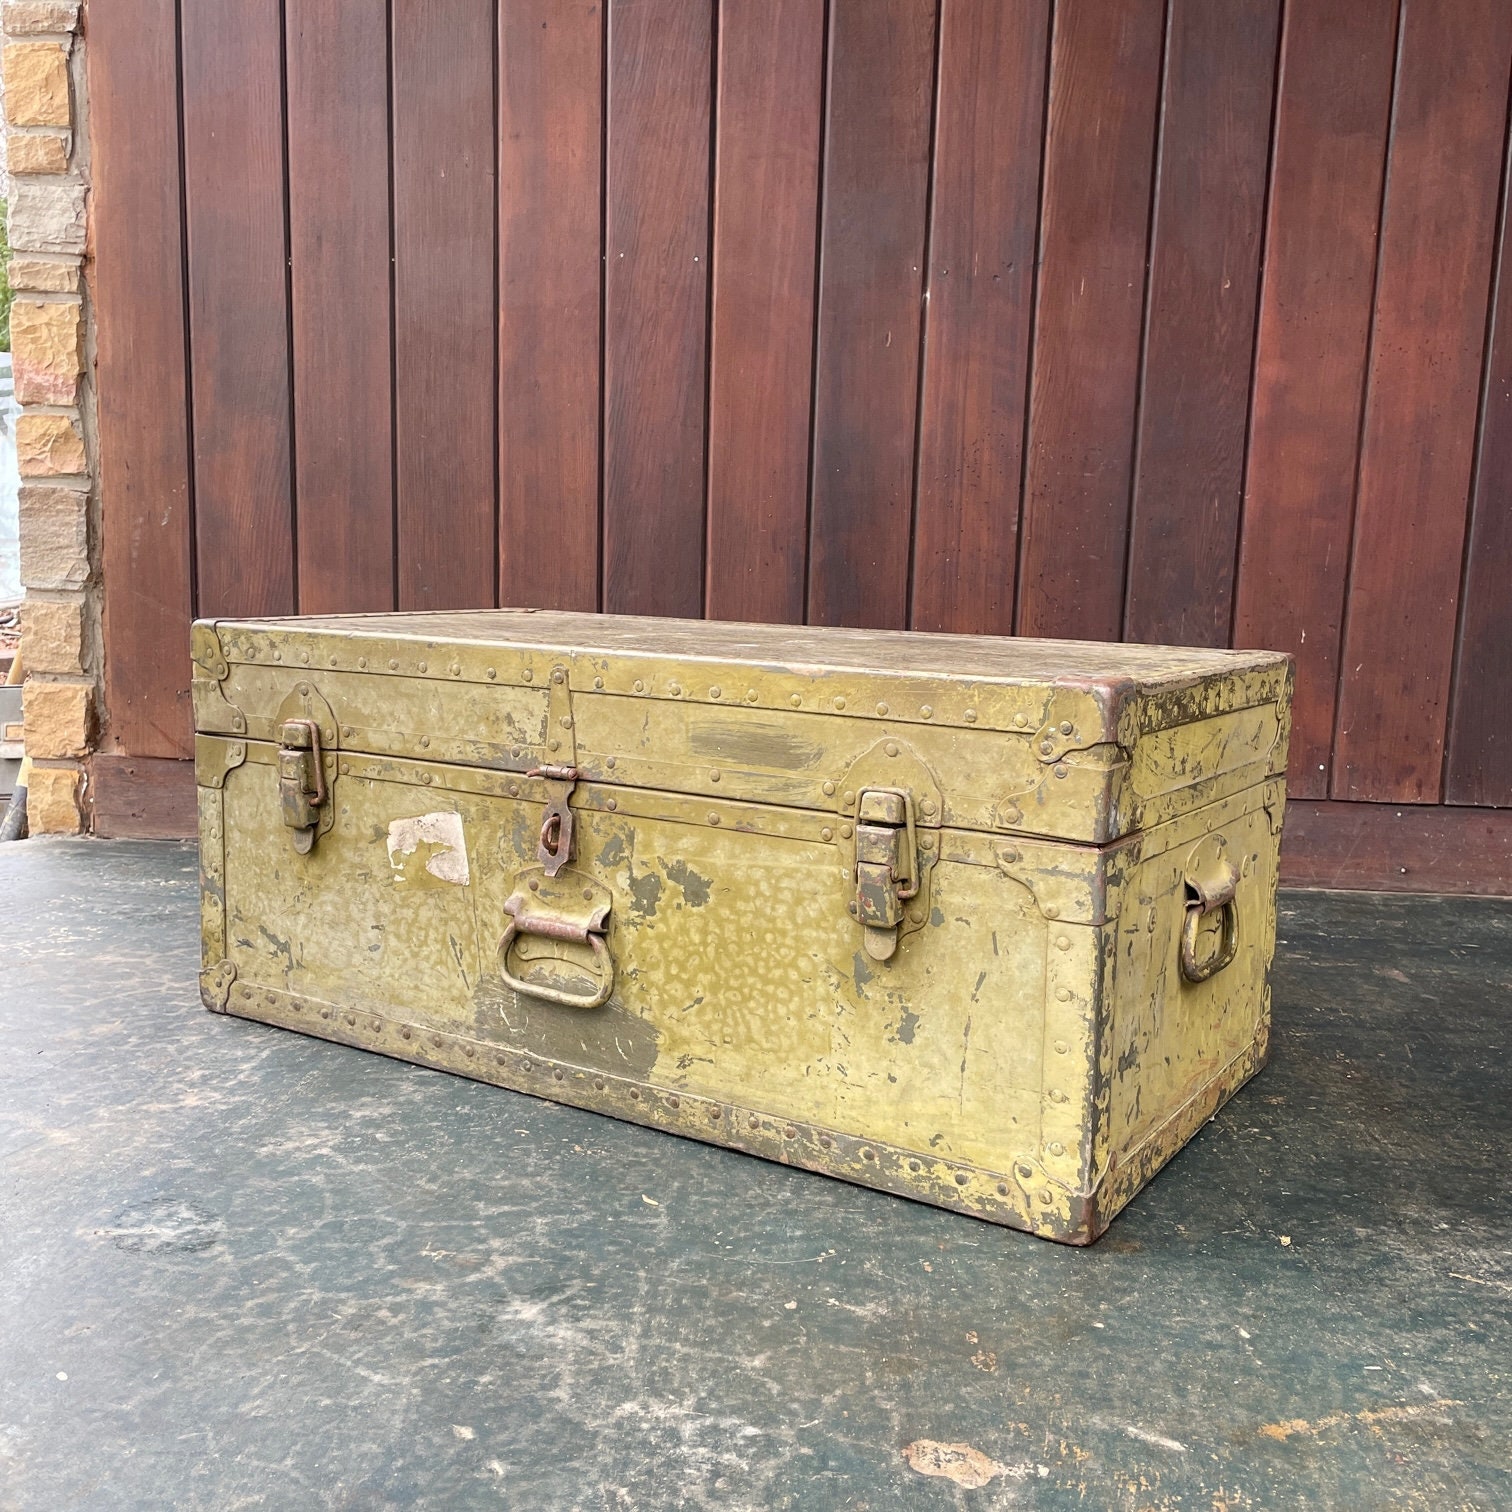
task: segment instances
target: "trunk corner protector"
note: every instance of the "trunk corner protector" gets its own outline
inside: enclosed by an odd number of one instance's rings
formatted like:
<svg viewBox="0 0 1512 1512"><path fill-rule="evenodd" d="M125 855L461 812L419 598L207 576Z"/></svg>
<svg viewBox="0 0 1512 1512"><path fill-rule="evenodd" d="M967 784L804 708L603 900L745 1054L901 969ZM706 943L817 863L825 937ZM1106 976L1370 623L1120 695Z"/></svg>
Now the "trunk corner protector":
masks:
<svg viewBox="0 0 1512 1512"><path fill-rule="evenodd" d="M209 1011L220 1013L226 1012L232 988L238 974L235 964L226 958L201 972L199 978L201 1000Z"/></svg>
<svg viewBox="0 0 1512 1512"><path fill-rule="evenodd" d="M1033 737L1033 750L1043 765L1053 765L1070 752L1111 745L1131 745L1133 741L1124 739L1121 730L1125 709L1137 691L1137 684L1133 678L1102 679L1062 678L1052 682L1044 722Z"/></svg>
<svg viewBox="0 0 1512 1512"><path fill-rule="evenodd" d="M219 637L217 623L209 620L201 620L194 623L191 630L191 658L211 678L218 682L222 681L229 675L229 666Z"/></svg>
<svg viewBox="0 0 1512 1512"><path fill-rule="evenodd" d="M245 741L198 733L195 742L195 780L198 787L219 789L223 787L229 772L243 764L247 756L247 745Z"/></svg>

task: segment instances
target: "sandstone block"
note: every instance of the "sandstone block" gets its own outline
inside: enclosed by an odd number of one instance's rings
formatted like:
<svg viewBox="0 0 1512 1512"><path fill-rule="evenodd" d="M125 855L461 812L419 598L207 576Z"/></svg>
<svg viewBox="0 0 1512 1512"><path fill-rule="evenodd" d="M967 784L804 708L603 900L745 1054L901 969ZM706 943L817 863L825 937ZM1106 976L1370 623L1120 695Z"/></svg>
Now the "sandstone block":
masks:
<svg viewBox="0 0 1512 1512"><path fill-rule="evenodd" d="M71 123L67 45L50 41L8 42L4 47L2 61L6 119L17 125L68 127Z"/></svg>
<svg viewBox="0 0 1512 1512"><path fill-rule="evenodd" d="M83 671L83 597L64 600L47 600L28 597L23 605L21 619L25 665L32 672L72 675L81 675Z"/></svg>
<svg viewBox="0 0 1512 1512"><path fill-rule="evenodd" d="M85 682L46 681L29 676L24 686L23 703L26 751L29 756L44 758L65 758L82 756L87 751L91 732L92 702L92 685Z"/></svg>
<svg viewBox="0 0 1512 1512"><path fill-rule="evenodd" d="M82 184L21 178L12 183L9 216L10 243L14 251L81 254L86 246L85 190Z"/></svg>
<svg viewBox="0 0 1512 1512"><path fill-rule="evenodd" d="M69 152L69 136L65 132L39 131L24 133L13 133L8 136L6 147L8 172L13 175L59 174L67 171Z"/></svg>
<svg viewBox="0 0 1512 1512"><path fill-rule="evenodd" d="M75 261L54 261L18 256L10 263L10 279L13 290L55 293L78 293L80 289L80 265Z"/></svg>
<svg viewBox="0 0 1512 1512"><path fill-rule="evenodd" d="M54 485L27 484L21 487L19 497L21 576L25 586L32 589L59 590L83 587L89 579L87 495L77 490Z"/></svg>
<svg viewBox="0 0 1512 1512"><path fill-rule="evenodd" d="M83 474L88 469L82 434L75 419L67 415L24 412L16 423L16 445L20 473L23 478Z"/></svg>
<svg viewBox="0 0 1512 1512"><path fill-rule="evenodd" d="M78 768L71 766L42 767L33 765L28 787L27 808L28 829L31 834L76 834L81 829L81 817L78 805Z"/></svg>
<svg viewBox="0 0 1512 1512"><path fill-rule="evenodd" d="M4 31L11 36L46 34L71 34L77 31L79 7L75 0L10 0L4 5L3 18Z"/></svg>
<svg viewBox="0 0 1512 1512"><path fill-rule="evenodd" d="M16 400L23 404L72 405L83 364L83 336L82 305L70 302L31 300L17 297L11 309L11 332Z"/></svg>

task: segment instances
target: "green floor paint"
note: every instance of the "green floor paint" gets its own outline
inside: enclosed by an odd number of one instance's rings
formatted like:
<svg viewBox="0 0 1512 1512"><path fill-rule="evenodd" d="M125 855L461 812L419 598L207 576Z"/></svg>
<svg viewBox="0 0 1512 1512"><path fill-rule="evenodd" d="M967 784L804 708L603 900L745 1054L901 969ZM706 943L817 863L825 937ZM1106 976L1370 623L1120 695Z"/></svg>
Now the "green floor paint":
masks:
<svg viewBox="0 0 1512 1512"><path fill-rule="evenodd" d="M1355 895L1283 894L1273 1060L1089 1251L1071 1250L879 1194L258 1025L206 1015L197 1002L194 856L178 845L32 841L0 848L0 885L13 902L0 957L0 1512L82 1509L872 1509L1500 1509L1512 1506L1512 903Z"/></svg>

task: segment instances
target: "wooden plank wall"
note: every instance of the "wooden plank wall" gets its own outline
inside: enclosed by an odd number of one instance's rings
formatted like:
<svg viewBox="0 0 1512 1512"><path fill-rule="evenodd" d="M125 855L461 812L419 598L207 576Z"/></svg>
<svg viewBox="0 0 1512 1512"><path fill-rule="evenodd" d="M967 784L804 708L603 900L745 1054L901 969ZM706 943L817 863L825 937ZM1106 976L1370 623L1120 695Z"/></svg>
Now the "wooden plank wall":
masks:
<svg viewBox="0 0 1512 1512"><path fill-rule="evenodd" d="M201 0L114 0L91 18L109 750L137 758L189 752L182 638L188 615L528 604L785 621L1277 647L1299 659L1292 793L1325 804L1512 807L1512 212L1506 193L1512 10L1503 0L516 0L248 0L229 21Z"/></svg>

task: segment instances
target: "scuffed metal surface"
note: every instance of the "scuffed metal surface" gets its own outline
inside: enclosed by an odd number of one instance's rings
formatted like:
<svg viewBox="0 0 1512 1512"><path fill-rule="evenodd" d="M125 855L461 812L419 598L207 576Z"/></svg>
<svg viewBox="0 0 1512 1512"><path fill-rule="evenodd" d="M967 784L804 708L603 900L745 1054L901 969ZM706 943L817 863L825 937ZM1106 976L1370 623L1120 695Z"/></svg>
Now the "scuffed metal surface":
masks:
<svg viewBox="0 0 1512 1512"><path fill-rule="evenodd" d="M207 848L221 840L221 873L205 878L205 971L230 961L239 987L220 1007L532 1091L541 1056L565 1100L1085 1245L1149 1175L1258 1064L1273 925L1276 833L1260 812L1284 763L1286 660L1267 655L973 642L959 648L962 670L921 677L907 666L939 653L932 641L816 636L813 647L874 647L872 668L756 661L764 630L721 651L730 629L541 614L524 638L488 641L482 615L197 627L198 666L219 679L201 701L209 732L234 722L247 738L202 735ZM320 725L319 773L332 764L311 856L268 844L269 739L297 716ZM1179 851L1229 825L1250 877L1222 917L1236 956L1220 973L1195 966ZM1035 658L1059 658L1072 672L1047 677ZM584 1019L534 1009L541 998Z"/></svg>
<svg viewBox="0 0 1512 1512"><path fill-rule="evenodd" d="M452 826L472 855L514 857L464 888L394 885L389 844L421 785L347 774L329 846L303 862L256 846L270 779L256 753L243 769L253 782L210 792L246 840L228 908L228 949L242 976L229 1011L349 1041L996 1219L1085 1244L1262 1060L1249 1051L1263 1041L1275 854L1262 792L1227 807L1223 817L1252 875L1243 903L1243 958L1200 989L1175 980L1187 856L1209 821L1199 814L1111 855L1043 846L1037 860L1002 844L975 858L965 837L947 836L918 943L890 963L867 962L844 906L849 874L822 840L778 845L742 827L660 822L593 805L579 813L582 876L603 879L618 902L607 923L619 975L614 998L594 1019L511 992L492 963L493 929L539 830L539 806L474 794L451 778ZM352 886L362 886L363 908L352 914Z"/></svg>

